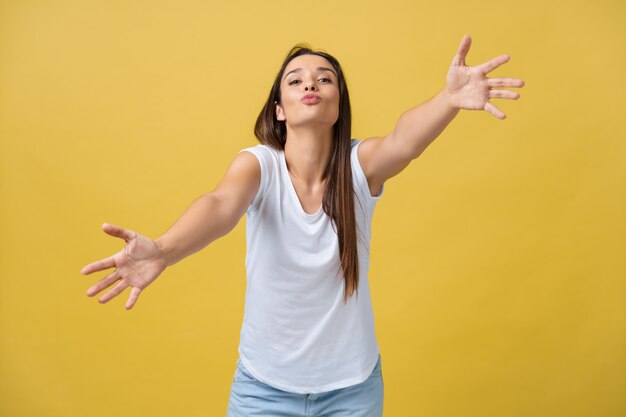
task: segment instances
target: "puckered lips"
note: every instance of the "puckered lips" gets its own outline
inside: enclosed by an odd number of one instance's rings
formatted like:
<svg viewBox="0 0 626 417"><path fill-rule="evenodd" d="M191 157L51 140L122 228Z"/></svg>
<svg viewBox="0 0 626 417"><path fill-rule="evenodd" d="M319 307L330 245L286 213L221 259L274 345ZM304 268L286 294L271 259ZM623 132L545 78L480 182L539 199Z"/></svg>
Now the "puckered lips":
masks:
<svg viewBox="0 0 626 417"><path fill-rule="evenodd" d="M320 97L318 95L314 94L308 94L304 96L303 96L301 100L303 103L308 104L316 104L320 101Z"/></svg>

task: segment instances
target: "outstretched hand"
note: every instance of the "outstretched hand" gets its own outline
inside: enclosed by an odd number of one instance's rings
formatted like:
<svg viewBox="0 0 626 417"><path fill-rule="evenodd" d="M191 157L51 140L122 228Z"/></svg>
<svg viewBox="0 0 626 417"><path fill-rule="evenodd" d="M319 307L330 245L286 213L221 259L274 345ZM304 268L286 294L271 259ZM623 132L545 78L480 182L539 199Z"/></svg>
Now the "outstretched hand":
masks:
<svg viewBox="0 0 626 417"><path fill-rule="evenodd" d="M124 249L112 256L90 264L82 268L80 273L86 275L90 273L115 267L116 269L96 284L89 288L86 294L91 297L120 280L112 289L99 298L99 302L104 303L118 295L130 286L131 290L125 309L131 309L136 302L142 290L148 286L167 266L155 241L133 231L105 223L101 226L106 234L123 239L126 243Z"/></svg>
<svg viewBox="0 0 626 417"><path fill-rule="evenodd" d="M447 89L452 105L456 108L470 110L485 110L503 120L507 116L488 100L494 98L519 99L519 93L507 90L495 89L497 87L521 87L525 84L521 79L509 78L486 78L487 74L508 61L510 57L505 54L492 59L485 63L474 66L466 65L465 60L471 44L471 39L470 35L464 35L447 75Z"/></svg>

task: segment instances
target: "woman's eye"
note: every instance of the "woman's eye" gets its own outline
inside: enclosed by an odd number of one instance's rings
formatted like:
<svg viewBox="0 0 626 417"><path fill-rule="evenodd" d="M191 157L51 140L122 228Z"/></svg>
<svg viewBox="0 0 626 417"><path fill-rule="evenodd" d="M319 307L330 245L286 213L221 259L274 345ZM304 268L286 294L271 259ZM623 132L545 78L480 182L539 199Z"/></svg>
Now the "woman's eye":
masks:
<svg viewBox="0 0 626 417"><path fill-rule="evenodd" d="M324 77L319 79L321 80L319 81L326 80L326 83L332 82L332 80L330 78ZM297 82L300 82L300 80L299 80L295 79L297 80L293 80L287 84L292 85Z"/></svg>

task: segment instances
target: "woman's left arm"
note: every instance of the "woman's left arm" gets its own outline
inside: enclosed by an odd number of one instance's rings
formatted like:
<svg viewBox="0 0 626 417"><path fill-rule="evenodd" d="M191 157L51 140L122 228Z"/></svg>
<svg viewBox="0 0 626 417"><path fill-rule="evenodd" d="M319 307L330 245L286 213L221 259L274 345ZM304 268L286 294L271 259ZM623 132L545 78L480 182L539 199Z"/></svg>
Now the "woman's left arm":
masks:
<svg viewBox="0 0 626 417"><path fill-rule="evenodd" d="M389 178L397 174L424 151L455 117L461 109L472 110L485 110L501 120L507 117L488 99L495 98L518 99L520 95L515 91L497 89L503 87L521 87L525 84L521 79L509 78L487 78L486 75L510 59L508 55L501 55L485 63L471 67L466 65L465 60L471 44L471 36L465 35L452 62L446 78L447 85L433 97L421 104L408 110L401 115L394 129L388 136L365 139L359 148L359 159L372 189L376 189Z"/></svg>

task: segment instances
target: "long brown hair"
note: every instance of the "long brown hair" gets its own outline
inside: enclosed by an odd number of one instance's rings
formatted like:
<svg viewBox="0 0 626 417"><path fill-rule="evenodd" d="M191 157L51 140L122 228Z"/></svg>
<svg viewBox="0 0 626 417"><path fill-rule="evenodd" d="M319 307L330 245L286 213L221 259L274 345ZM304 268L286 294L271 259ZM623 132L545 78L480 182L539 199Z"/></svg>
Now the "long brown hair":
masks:
<svg viewBox="0 0 626 417"><path fill-rule="evenodd" d="M308 54L318 55L328 60L332 65L337 73L339 93L339 116L333 127L333 140L331 154L322 178L327 180L322 203L323 210L331 219L338 237L339 251L344 278L344 304L356 292L358 298L359 267L356 241L357 237L354 201L354 193L350 160L351 144L351 110L349 96L346 81L339 63L334 57L327 53L319 50L312 50L308 44L301 43L294 46L286 56L273 84L269 96L258 117L254 129L254 134L261 143L278 150L283 150L286 142L286 129L285 122L276 120L275 103L281 103L280 86L284 70L291 60L301 55Z"/></svg>

